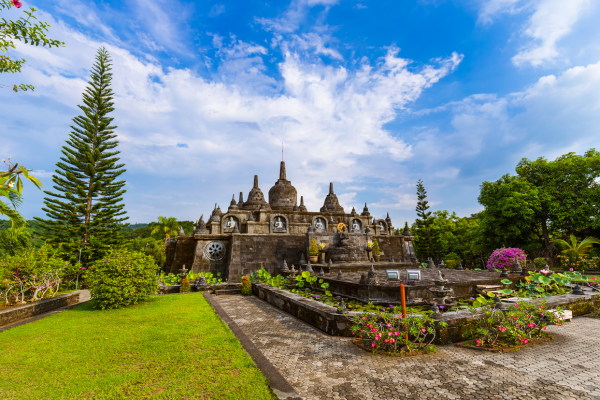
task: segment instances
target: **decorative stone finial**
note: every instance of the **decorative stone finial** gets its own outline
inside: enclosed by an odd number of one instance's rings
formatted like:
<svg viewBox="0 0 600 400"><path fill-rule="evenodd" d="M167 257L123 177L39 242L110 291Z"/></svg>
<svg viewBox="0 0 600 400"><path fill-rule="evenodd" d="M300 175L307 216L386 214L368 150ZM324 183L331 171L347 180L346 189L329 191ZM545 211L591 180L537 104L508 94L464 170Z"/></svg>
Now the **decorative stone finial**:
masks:
<svg viewBox="0 0 600 400"><path fill-rule="evenodd" d="M369 285L375 284L377 283L376 274L373 264L372 263L371 268L368 272L367 277L367 282L365 282Z"/></svg>
<svg viewBox="0 0 600 400"><path fill-rule="evenodd" d="M252 212L251 212L248 217L247 220L249 222L254 222L255 220L255 219Z"/></svg>
<svg viewBox="0 0 600 400"><path fill-rule="evenodd" d="M330 182L329 194L326 196L323 207L320 210L320 212L336 212L343 213L344 211L343 207L339 203L339 201L333 190L333 184L334 183Z"/></svg>
<svg viewBox="0 0 600 400"><path fill-rule="evenodd" d="M459 262L458 267L457 265L456 270L464 270L464 267L463 269L462 263Z"/></svg>
<svg viewBox="0 0 600 400"><path fill-rule="evenodd" d="M224 215L223 214L220 208L220 206L217 206L217 214L220 216Z"/></svg>
<svg viewBox="0 0 600 400"><path fill-rule="evenodd" d="M254 178L254 183L253 188L259 188L258 183L258 175L255 175Z"/></svg>
<svg viewBox="0 0 600 400"><path fill-rule="evenodd" d="M353 206L351 213L351 215L355 216L357 214L355 209Z"/></svg>
<svg viewBox="0 0 600 400"><path fill-rule="evenodd" d="M308 233L312 233L314 232L314 228L312 224L311 223L308 227L307 231Z"/></svg>
<svg viewBox="0 0 600 400"><path fill-rule="evenodd" d="M285 162L283 161L281 161L280 168L280 174L279 179L286 180L286 175Z"/></svg>
<svg viewBox="0 0 600 400"><path fill-rule="evenodd" d="M387 216L385 220L388 226L388 227L392 226L392 222L388 211Z"/></svg>
<svg viewBox="0 0 600 400"><path fill-rule="evenodd" d="M180 227L180 229L178 233L178 236L185 236L185 233L182 227Z"/></svg>
<svg viewBox="0 0 600 400"><path fill-rule="evenodd" d="M295 212L299 210L297 204L298 203L295 203L292 211L293 211Z"/></svg>
<svg viewBox="0 0 600 400"><path fill-rule="evenodd" d="M436 267L431 257L429 257L429 259L427 261L427 268L434 268Z"/></svg>
<svg viewBox="0 0 600 400"><path fill-rule="evenodd" d="M333 263L331 259L329 259L327 266L329 270L330 273L331 271L331 269L333 265Z"/></svg>
<svg viewBox="0 0 600 400"><path fill-rule="evenodd" d="M281 267L280 268L280 272L283 273L288 273L290 271L288 267L285 258L284 260Z"/></svg>
<svg viewBox="0 0 600 400"><path fill-rule="evenodd" d="M235 200L235 195L232 195L232 199L230 203L231 206L236 205L237 205L236 201Z"/></svg>
<svg viewBox="0 0 600 400"><path fill-rule="evenodd" d="M295 277L297 272L293 263L292 266L290 270L290 273L291 277Z"/></svg>
<svg viewBox="0 0 600 400"><path fill-rule="evenodd" d="M368 209L367 204L366 202L362 213L361 212L361 216L370 216L369 210Z"/></svg>
<svg viewBox="0 0 600 400"><path fill-rule="evenodd" d="M301 196L300 206L298 208L299 211L303 212L307 212L307 208L306 207L304 204L303 196Z"/></svg>
<svg viewBox="0 0 600 400"><path fill-rule="evenodd" d="M306 264L306 260L304 254L305 253L301 253L300 264L303 265L301 264Z"/></svg>
<svg viewBox="0 0 600 400"><path fill-rule="evenodd" d="M321 277L325 275L324 272L323 268L321 267L319 272L318 275L318 276L322 276Z"/></svg>
<svg viewBox="0 0 600 400"><path fill-rule="evenodd" d="M446 263L445 265L444 260L441 260L443 261L439 264L438 268L446 268Z"/></svg>
<svg viewBox="0 0 600 400"><path fill-rule="evenodd" d="M360 279L359 284L366 284L367 278L367 273L365 272L363 272Z"/></svg>
<svg viewBox="0 0 600 400"><path fill-rule="evenodd" d="M403 232L403 236L412 236L412 235L408 226L408 224L405 220L405 226Z"/></svg>
<svg viewBox="0 0 600 400"><path fill-rule="evenodd" d="M203 214L202 214L195 228L194 233L195 234L207 234L208 232L208 228L207 230L206 224L203 218Z"/></svg>
<svg viewBox="0 0 600 400"><path fill-rule="evenodd" d="M340 269L339 271L336 279L341 280L342 278L342 272Z"/></svg>
<svg viewBox="0 0 600 400"><path fill-rule="evenodd" d="M243 203L244 203L243 198L243 192L241 192L239 193L239 197L238 206L241 207L242 207Z"/></svg>
<svg viewBox="0 0 600 400"><path fill-rule="evenodd" d="M315 271L313 270L310 262L310 258L307 263L306 271L311 272L311 273Z"/></svg>

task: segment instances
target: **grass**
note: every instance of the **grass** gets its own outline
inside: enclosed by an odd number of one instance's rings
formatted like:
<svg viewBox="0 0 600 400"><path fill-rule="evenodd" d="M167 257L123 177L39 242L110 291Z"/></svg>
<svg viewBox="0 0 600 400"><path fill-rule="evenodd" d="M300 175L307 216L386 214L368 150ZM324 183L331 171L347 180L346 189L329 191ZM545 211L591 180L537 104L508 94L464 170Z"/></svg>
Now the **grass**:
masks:
<svg viewBox="0 0 600 400"><path fill-rule="evenodd" d="M274 398L265 378L255 366L234 335L215 313L200 292L182 295L154 296L144 303L123 309L108 311L96 310L90 302L47 318L0 333L2 352L0 356L0 399L71 399L75 398L114 399L162 398L207 399L270 399Z"/></svg>

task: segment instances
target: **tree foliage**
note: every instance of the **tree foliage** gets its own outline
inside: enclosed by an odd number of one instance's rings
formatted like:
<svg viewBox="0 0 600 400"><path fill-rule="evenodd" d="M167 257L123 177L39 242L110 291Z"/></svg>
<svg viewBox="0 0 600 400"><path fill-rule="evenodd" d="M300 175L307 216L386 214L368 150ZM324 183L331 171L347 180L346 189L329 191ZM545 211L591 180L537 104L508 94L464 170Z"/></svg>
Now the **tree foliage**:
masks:
<svg viewBox="0 0 600 400"><path fill-rule="evenodd" d="M551 267L554 243L552 237L567 237L572 234L582 237L600 228L600 186L597 181L600 176L600 153L591 148L582 156L571 153L566 154L553 161L549 161L542 157L534 161L525 158L520 161L516 168L517 175L505 175L496 182L483 182L478 200L486 208L481 214L481 236L487 249L504 246L519 247L529 251L540 249L542 254L549 260Z"/></svg>
<svg viewBox="0 0 600 400"><path fill-rule="evenodd" d="M427 199L427 193L423 184L422 180L418 180L417 185L417 196L418 200L416 208L417 218L413 227L413 233L415 237L414 245L417 256L422 260L428 259L430 257L435 257L437 262L441 254L441 250L439 246L439 232L432 227L434 219L431 211L427 211L429 207Z"/></svg>
<svg viewBox="0 0 600 400"><path fill-rule="evenodd" d="M22 66L26 63L26 59L13 59L8 53L9 49L16 49L15 42L19 41L33 46L52 47L63 47L64 43L60 41L48 38L46 34L50 25L42 21L36 22L37 18L34 14L37 10L33 7L28 11L22 11L26 15L21 17L16 21L8 20L4 18L0 19L0 51L5 54L0 55L0 73L20 73ZM6 0L0 0L0 10L8 10L14 7L20 8L20 3L16 1ZM14 92L30 90L34 90L33 86L29 84L21 84L12 86ZM1 86L10 87L6 85L0 85Z"/></svg>
<svg viewBox="0 0 600 400"><path fill-rule="evenodd" d="M122 244L124 222L128 219L125 215L123 200L125 181L117 179L125 172L124 164L119 163L119 151L115 150L118 145L114 131L116 127L111 125L113 118L108 115L113 111L113 93L110 87L112 77L110 60L107 50L103 47L98 50L95 63L91 72L91 79L83 95L83 105L78 106L84 114L74 118L70 136L62 150L63 155L58 163L53 178L55 192L46 191L45 204L46 220L37 218L45 231L43 234L49 242L62 243L69 252L75 253L82 244L90 243L85 252L85 259L96 260L110 247Z"/></svg>

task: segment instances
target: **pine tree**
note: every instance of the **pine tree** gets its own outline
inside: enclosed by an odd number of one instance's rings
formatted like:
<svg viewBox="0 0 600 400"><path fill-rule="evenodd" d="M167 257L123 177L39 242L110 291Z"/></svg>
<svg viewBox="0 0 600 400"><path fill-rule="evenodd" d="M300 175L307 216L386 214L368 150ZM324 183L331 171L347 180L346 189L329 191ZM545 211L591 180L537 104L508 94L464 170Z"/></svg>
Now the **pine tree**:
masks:
<svg viewBox="0 0 600 400"><path fill-rule="evenodd" d="M418 200L416 209L417 215L419 218L415 221L417 229L413 233L415 236L415 250L418 257L423 261L427 260L430 257L436 256L436 236L437 236L432 227L434 218L428 210L429 208L427 197L427 193L424 187L422 180L418 180L417 185L417 194Z"/></svg>
<svg viewBox="0 0 600 400"><path fill-rule="evenodd" d="M107 115L113 111L113 93L110 87L112 77L110 59L107 49L103 47L98 50L95 62L91 71L91 79L82 96L84 105L78 105L84 114L74 118L69 137L62 149L62 155L52 178L55 192L45 191L44 210L49 219L36 218L44 230L44 238L51 243L60 243L67 252L76 253L82 245L89 242L85 252L87 259L92 260L102 256L104 251L122 241L122 227L129 225L122 223L128 219L122 200L125 181L116 179L126 171L118 156L119 152L114 149L119 145L114 132L115 126L111 126L113 119Z"/></svg>

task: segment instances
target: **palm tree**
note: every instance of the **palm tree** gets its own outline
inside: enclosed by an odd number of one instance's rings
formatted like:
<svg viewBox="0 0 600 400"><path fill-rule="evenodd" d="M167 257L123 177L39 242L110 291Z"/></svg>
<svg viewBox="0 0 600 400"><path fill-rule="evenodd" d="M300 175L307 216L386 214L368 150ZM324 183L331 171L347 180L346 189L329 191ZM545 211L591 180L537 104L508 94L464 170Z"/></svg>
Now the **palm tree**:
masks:
<svg viewBox="0 0 600 400"><path fill-rule="evenodd" d="M568 256L570 258L577 258L581 255L585 254L591 249L594 244L600 244L600 240L593 237L586 237L579 244L575 235L570 235L570 244L566 241L561 239L557 239L553 240L559 247L563 249L561 252Z"/></svg>
<svg viewBox="0 0 600 400"><path fill-rule="evenodd" d="M164 232L167 239L171 236L177 236L179 225L177 219L173 217L169 217L159 216L158 219L158 223L154 223L155 226L151 233L153 235L159 232Z"/></svg>

